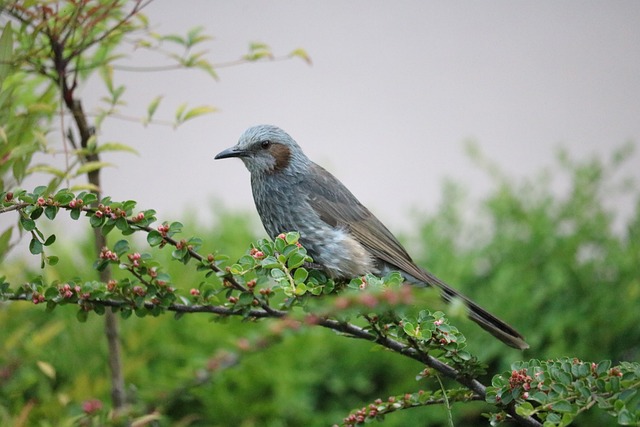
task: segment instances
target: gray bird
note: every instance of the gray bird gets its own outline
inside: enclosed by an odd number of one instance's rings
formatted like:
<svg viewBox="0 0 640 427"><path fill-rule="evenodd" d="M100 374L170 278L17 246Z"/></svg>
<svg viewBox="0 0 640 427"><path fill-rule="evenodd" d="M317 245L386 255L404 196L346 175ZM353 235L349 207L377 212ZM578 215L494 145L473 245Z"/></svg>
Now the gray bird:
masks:
<svg viewBox="0 0 640 427"><path fill-rule="evenodd" d="M321 265L328 275L335 279L349 279L369 273L384 274L390 271L399 271L408 282L422 286L429 285L439 288L445 301L462 300L467 307L469 318L509 346L520 349L528 348L523 336L513 328L476 304L427 271L417 266L393 234L334 176L308 158L294 139L281 129L270 125L258 125L245 131L236 145L217 154L214 159L237 157L241 159L250 173L253 197L259 215L268 235L274 238L283 232L296 231L300 232L300 241L316 264Z"/></svg>

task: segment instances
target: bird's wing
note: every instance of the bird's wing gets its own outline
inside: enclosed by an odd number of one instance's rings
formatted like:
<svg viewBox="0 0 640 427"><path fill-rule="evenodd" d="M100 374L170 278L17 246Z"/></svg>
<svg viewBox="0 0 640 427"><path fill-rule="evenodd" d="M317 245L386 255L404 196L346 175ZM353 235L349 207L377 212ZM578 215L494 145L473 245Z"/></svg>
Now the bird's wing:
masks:
<svg viewBox="0 0 640 427"><path fill-rule="evenodd" d="M320 166L313 164L313 170L300 182L301 190L309 197L308 202L324 222L334 227L343 227L375 257L408 274L423 283L441 289L443 298L449 302L457 298L464 301L469 310L469 317L490 333L509 345L521 349L529 348L521 334L505 322L491 314L432 274L416 265L403 247L391 232L364 206L356 198L340 181Z"/></svg>
<svg viewBox="0 0 640 427"><path fill-rule="evenodd" d="M324 222L333 227L344 228L375 257L411 274L416 267L406 251L391 232L364 206L357 199L341 182L321 167L314 164L314 169L301 184L303 191L309 198L308 202L314 210Z"/></svg>

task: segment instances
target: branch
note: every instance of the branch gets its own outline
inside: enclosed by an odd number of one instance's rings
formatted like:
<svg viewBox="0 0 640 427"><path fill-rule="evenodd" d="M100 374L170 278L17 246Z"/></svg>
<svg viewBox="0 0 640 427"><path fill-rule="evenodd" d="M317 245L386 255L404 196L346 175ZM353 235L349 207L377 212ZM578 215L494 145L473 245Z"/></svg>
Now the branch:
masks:
<svg viewBox="0 0 640 427"><path fill-rule="evenodd" d="M311 319L305 324L314 324L346 335L350 337L372 342L424 364L471 390L478 396L478 400L484 400L486 396L486 387L476 379L462 374L451 366L426 353L420 351L396 340L371 333L360 327L351 323L316 316L312 314L307 314L307 319ZM167 311L184 314L191 313L206 313L224 316L241 316L245 318L277 318L281 319L287 317L289 313L285 311L272 309L268 311L261 309L241 310L229 307L212 305L196 305L172 304L166 307ZM515 405L511 404L505 409L519 425L530 427L539 427L543 424L530 417L522 417L515 412ZM86 299L82 303L118 308L131 308L131 302L106 299L104 300ZM25 301L29 300L27 295L9 296L8 300ZM148 310L156 308L156 304L146 301L143 306Z"/></svg>
<svg viewBox="0 0 640 427"><path fill-rule="evenodd" d="M130 72L160 72L181 70L185 68L183 64L174 64L151 66L130 66L113 64L112 66L114 70ZM242 58L240 59L217 63L218 64L210 64L213 69L233 67L245 64L257 62L254 60ZM291 55L283 55L281 56L271 57L262 59L262 62L278 62L291 59Z"/></svg>
<svg viewBox="0 0 640 427"><path fill-rule="evenodd" d="M402 323L394 315L389 324L365 315L372 326L368 329L336 319L312 309L305 303L304 295L320 295L334 292L336 285L332 282L313 282L309 280L312 274L304 268L304 262L310 260L305 251L298 243L298 233L282 234L274 242L262 240L244 257L231 267L221 269L213 256L203 257L197 249L201 243L199 239L179 240L173 237L183 226L178 223L161 225L154 229L149 225L156 221L153 210L132 214L135 202L118 203L105 199L99 205L94 194L75 195L65 189L52 196L43 197L43 186L32 193L21 192L4 203L14 204L0 209L0 213L21 210L28 228L35 229L35 221L48 208L50 220L58 209L70 210L72 218L79 219L81 211L86 213L94 229L103 232L117 226L125 235L140 231L147 233L150 246L171 246L175 248L171 256L185 263L192 258L199 261L198 268L215 272L228 290L227 295L230 305L206 305L208 296L199 297L199 291L191 294L200 299L197 304L175 304L174 289L164 279L160 279L155 268L148 267L139 253L131 253L127 241L123 240L115 244L113 251L103 247L96 268L100 270L113 263L130 271L144 287L128 282L120 287L103 287L89 283L86 289L79 285L66 284L49 288L29 284L21 294L11 294L5 291L5 298L13 300L32 300L36 303L47 301L50 305L77 303L85 313L89 311L105 312L95 307L109 307L128 311L144 309L154 316L168 310L178 314L195 313L209 313L221 316L241 316L245 318L288 318L297 323L296 316L290 315L290 308L301 307L307 312L303 321L307 324L320 326L359 339L371 342L422 363L464 386L483 399L487 396L486 387L475 377L479 364L468 358L455 358L463 353L464 344L458 344L458 330L445 322L446 330L438 329L446 320L422 313L415 319ZM356 279L370 288L370 292L355 292L356 296L343 307L337 305L329 312L343 315L351 307L356 309L355 314L361 317L363 309L371 311L374 306L379 312L393 310L394 305L410 303L396 294L395 303L391 303L384 286L401 285L401 280L385 282L372 276ZM270 288L260 288L260 295L253 293L257 282L242 276L254 272L263 285L273 280L287 298L282 306L287 310L275 309L269 305ZM534 418L517 415L514 401L502 407L515 421L524 426L541 426ZM377 327L373 322L394 328L388 333ZM239 292L238 297L231 295L231 291ZM121 257L128 258L129 263L121 261ZM413 322L411 330L407 329L409 322ZM438 355L448 362L437 359Z"/></svg>

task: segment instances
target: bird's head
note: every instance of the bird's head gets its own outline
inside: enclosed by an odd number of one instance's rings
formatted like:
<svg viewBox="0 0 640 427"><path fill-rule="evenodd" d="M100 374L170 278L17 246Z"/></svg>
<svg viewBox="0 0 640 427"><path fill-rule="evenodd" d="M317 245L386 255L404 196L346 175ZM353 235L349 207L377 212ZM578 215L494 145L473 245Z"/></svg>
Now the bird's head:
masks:
<svg viewBox="0 0 640 427"><path fill-rule="evenodd" d="M259 125L247 129L241 136L236 145L217 154L214 159L237 157L241 159L251 174L271 174L281 172L293 172L298 169L307 167L310 162L294 139L281 129L271 125Z"/></svg>

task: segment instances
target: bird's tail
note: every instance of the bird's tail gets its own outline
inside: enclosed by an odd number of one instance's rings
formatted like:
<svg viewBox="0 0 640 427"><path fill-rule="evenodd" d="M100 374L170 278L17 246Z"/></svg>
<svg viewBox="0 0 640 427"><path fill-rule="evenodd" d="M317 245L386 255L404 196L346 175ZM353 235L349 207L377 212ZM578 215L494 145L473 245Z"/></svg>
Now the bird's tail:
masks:
<svg viewBox="0 0 640 427"><path fill-rule="evenodd" d="M522 350L529 348L523 336L516 330L508 324L490 313L433 275L426 271L421 270L422 275L416 278L423 282L441 289L443 299L447 302L451 302L456 299L463 301L468 310L468 317L484 329L503 342L508 346Z"/></svg>
<svg viewBox="0 0 640 427"><path fill-rule="evenodd" d="M481 327L506 344L514 348L523 350L530 347L525 341L523 336L516 330L508 324L487 311L469 299L447 286L447 288L441 288L443 297L447 302L457 299L461 299L465 304L468 310L468 317L475 322Z"/></svg>

